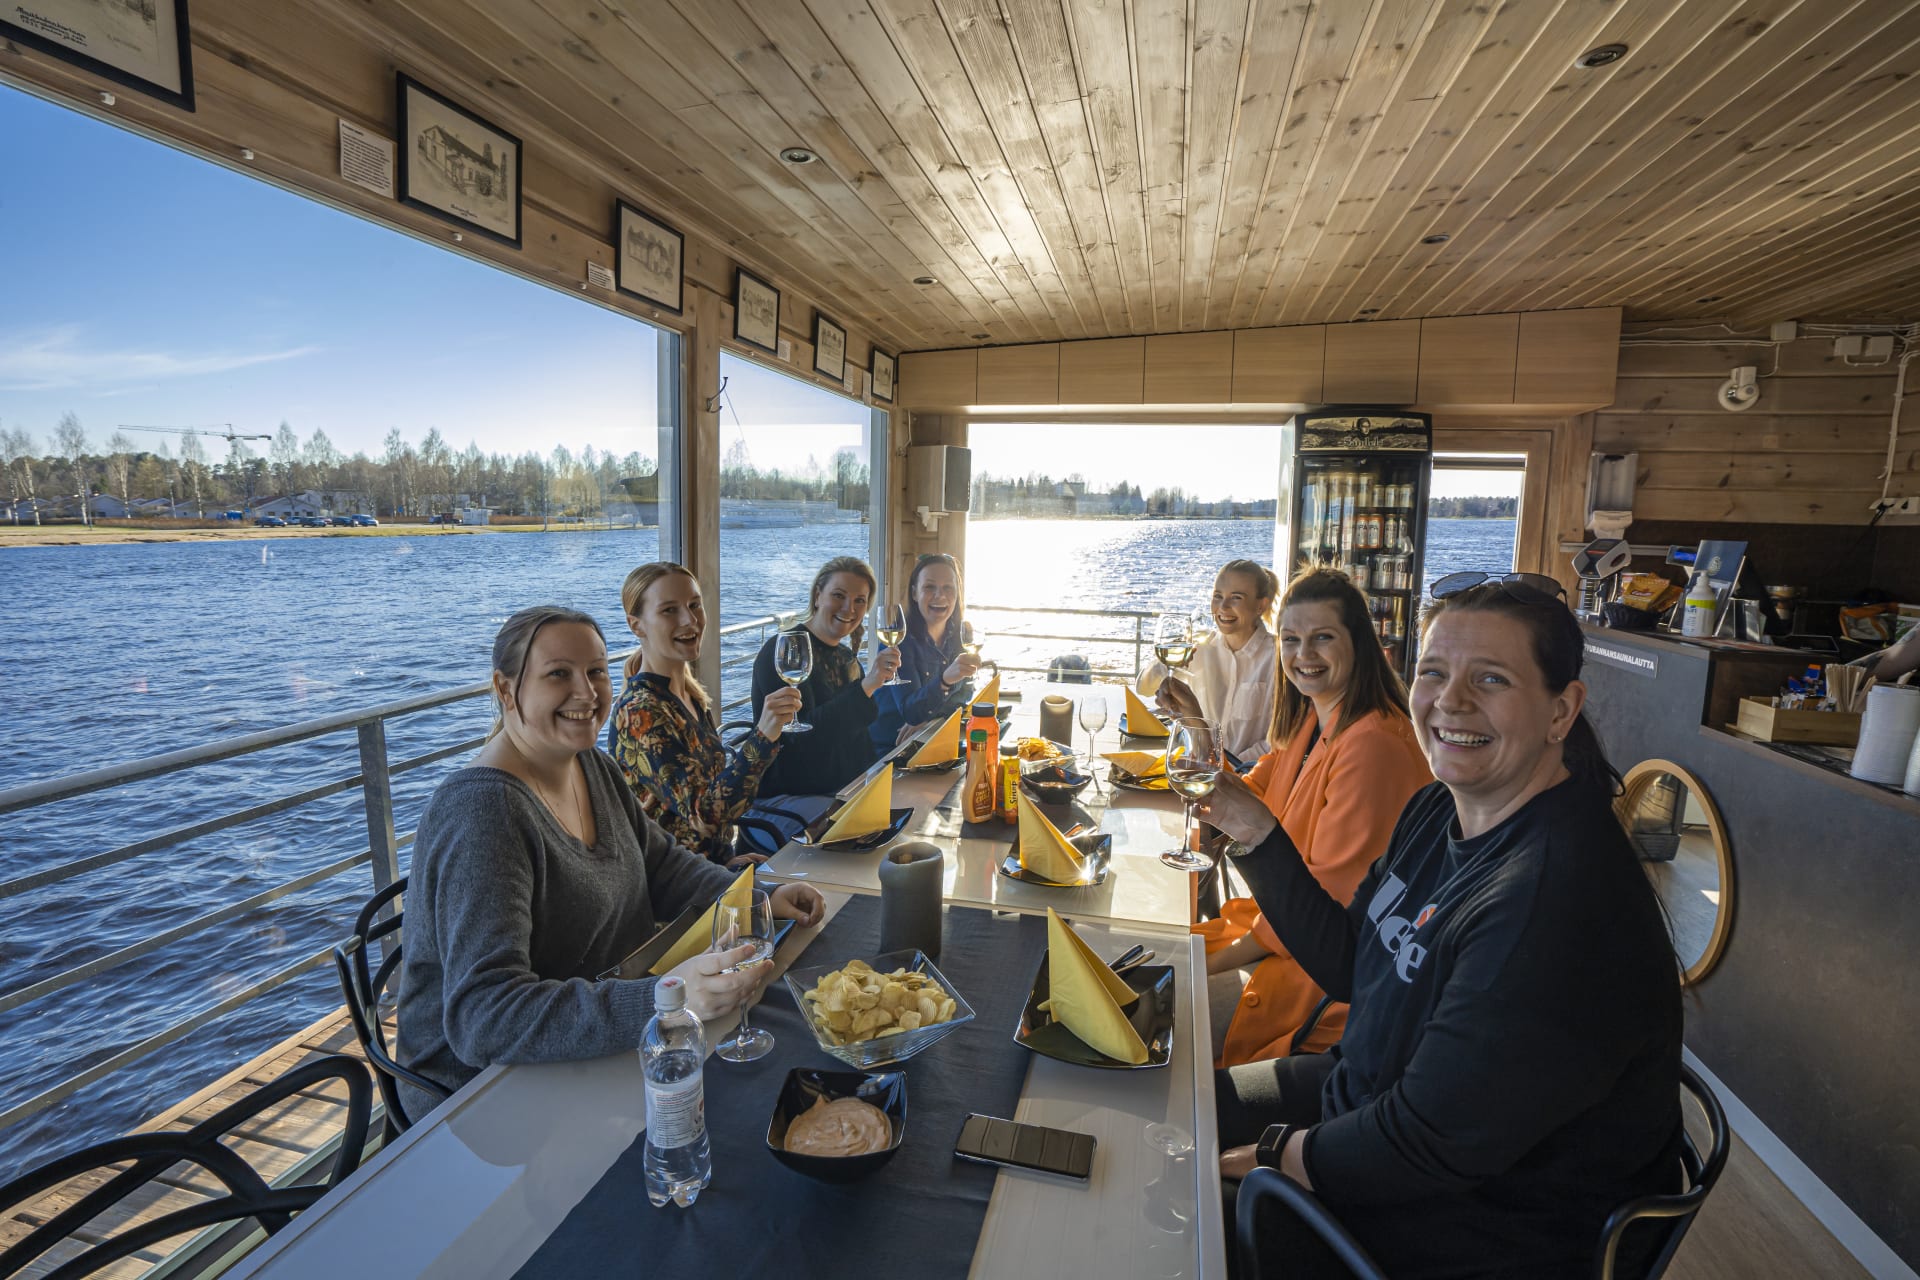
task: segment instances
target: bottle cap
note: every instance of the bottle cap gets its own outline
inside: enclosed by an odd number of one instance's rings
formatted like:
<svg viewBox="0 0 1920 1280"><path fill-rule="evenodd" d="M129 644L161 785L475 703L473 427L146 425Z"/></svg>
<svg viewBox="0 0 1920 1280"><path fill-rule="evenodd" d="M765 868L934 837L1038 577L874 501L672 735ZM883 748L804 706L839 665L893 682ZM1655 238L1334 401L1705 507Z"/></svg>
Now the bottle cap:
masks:
<svg viewBox="0 0 1920 1280"><path fill-rule="evenodd" d="M972 715L982 717L994 717L997 709L994 703L988 702L973 703L970 709Z"/></svg>
<svg viewBox="0 0 1920 1280"><path fill-rule="evenodd" d="M685 1007L686 997L685 979L675 976L662 977L655 985L655 1001L656 1011L664 1013L681 1011Z"/></svg>

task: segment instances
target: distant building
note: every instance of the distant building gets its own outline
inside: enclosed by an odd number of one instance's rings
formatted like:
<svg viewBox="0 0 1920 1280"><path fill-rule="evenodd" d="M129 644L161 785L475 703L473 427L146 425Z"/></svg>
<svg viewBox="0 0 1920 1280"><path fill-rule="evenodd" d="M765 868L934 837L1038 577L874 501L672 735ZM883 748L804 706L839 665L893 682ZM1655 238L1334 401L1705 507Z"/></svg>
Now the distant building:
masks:
<svg viewBox="0 0 1920 1280"><path fill-rule="evenodd" d="M270 497L256 501L249 510L252 516L272 515L282 517L322 516L373 513L373 503L370 495L360 491L340 490L305 490L296 493Z"/></svg>

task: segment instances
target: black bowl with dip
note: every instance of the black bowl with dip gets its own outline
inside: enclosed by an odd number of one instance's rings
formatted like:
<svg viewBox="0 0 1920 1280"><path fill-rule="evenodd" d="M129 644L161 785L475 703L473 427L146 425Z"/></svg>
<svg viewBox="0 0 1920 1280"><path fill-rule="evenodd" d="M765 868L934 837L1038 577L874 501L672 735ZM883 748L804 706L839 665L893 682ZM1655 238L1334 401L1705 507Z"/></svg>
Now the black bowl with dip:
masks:
<svg viewBox="0 0 1920 1280"><path fill-rule="evenodd" d="M827 1182L846 1183L866 1177L888 1163L904 1141L907 1111L907 1086L904 1071L872 1073L796 1068L788 1073L773 1112L765 1140L769 1151L783 1164L801 1174ZM785 1143L790 1124L822 1099L829 1101L854 1097L875 1107L887 1117L891 1140L885 1148L864 1154L845 1156L809 1155L786 1150Z"/></svg>

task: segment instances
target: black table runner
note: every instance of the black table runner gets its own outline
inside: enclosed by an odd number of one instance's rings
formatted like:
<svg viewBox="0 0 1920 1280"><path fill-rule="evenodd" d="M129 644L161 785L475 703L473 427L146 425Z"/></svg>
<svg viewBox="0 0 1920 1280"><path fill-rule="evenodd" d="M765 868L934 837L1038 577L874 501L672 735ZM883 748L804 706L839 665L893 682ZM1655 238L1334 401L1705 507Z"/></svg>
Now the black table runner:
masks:
<svg viewBox="0 0 1920 1280"><path fill-rule="evenodd" d="M1012 1117L1031 1056L1011 1041L1046 939L1045 919L949 905L939 968L976 1011L976 1019L897 1067L908 1075L908 1134L888 1165L865 1180L838 1187L808 1178L779 1163L765 1147L765 1131L787 1071L795 1067L850 1069L819 1050L782 980L772 984L751 1019L777 1037L774 1050L756 1063L735 1064L710 1056L705 1067L706 1116L713 1153L713 1180L690 1209L651 1207L643 1183L644 1136L635 1140L517 1273L516 1280L611 1273L674 1276L781 1276L787 1280L878 1274L893 1266L920 1280L967 1276L997 1171L953 1158L952 1147L969 1112ZM879 899L857 895L844 905L793 967L810 968L878 955Z"/></svg>

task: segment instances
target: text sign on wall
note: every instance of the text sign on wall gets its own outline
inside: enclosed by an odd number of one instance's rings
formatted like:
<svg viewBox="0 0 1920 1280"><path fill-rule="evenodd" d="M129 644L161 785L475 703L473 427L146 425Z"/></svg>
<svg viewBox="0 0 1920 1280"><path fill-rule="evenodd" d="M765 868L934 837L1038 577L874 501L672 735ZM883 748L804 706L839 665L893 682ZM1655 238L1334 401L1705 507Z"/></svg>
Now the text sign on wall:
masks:
<svg viewBox="0 0 1920 1280"><path fill-rule="evenodd" d="M1589 658L1651 678L1657 678L1659 661L1657 656L1610 647L1589 639L1584 642L1585 653Z"/></svg>

